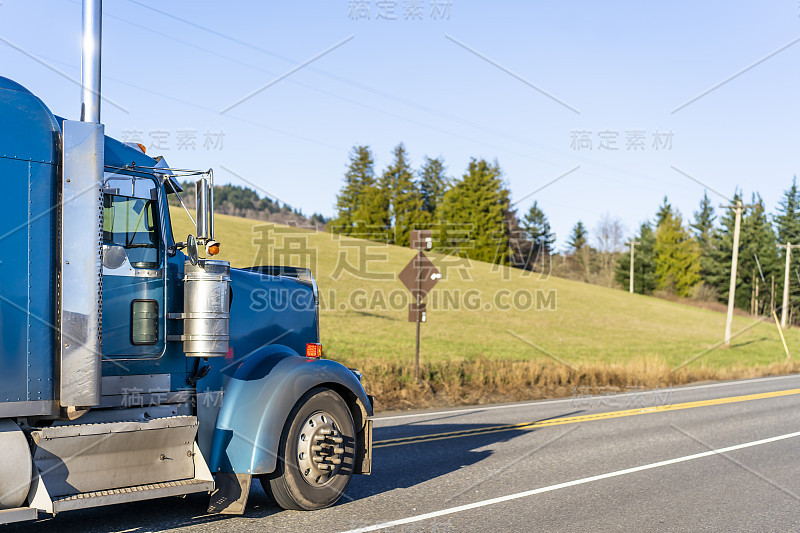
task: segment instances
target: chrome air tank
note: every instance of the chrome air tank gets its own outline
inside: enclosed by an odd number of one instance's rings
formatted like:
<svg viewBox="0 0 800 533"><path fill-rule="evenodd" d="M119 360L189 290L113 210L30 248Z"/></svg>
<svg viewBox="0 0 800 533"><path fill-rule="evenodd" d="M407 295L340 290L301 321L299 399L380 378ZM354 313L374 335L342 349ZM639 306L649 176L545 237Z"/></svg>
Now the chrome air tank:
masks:
<svg viewBox="0 0 800 533"><path fill-rule="evenodd" d="M187 261L184 268L184 326L183 343L185 355L189 357L217 357L224 356L228 350L229 338L230 296L230 265L227 261L199 259L196 266Z"/></svg>
<svg viewBox="0 0 800 533"><path fill-rule="evenodd" d="M22 506L28 494L32 479L33 465L29 446L25 435L18 425L8 419L0 419L0 448L3 454L3 460L0 466L0 510L11 509Z"/></svg>

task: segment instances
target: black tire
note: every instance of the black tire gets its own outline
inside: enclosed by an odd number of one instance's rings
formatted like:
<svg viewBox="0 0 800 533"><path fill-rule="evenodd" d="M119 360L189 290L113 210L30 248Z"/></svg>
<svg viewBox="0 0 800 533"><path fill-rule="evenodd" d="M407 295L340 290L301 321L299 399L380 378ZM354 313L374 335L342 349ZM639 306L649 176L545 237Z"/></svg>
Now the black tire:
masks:
<svg viewBox="0 0 800 533"><path fill-rule="evenodd" d="M353 474L355 458L356 432L351 412L342 397L331 389L319 387L309 391L300 399L292 410L283 429L279 445L277 470L273 473L259 478L266 493L283 509L298 510L315 510L331 506L337 502L345 490ZM341 461L336 465L331 465L327 475L317 476L319 464L314 461L309 469L309 461L315 457L301 459L298 448L309 449L305 439L316 439L314 443L321 443L328 455L317 452L324 461ZM332 431L328 427L333 428L333 436L320 440L319 431ZM332 440L341 438L341 443L333 445ZM324 419L329 426L320 423ZM342 453L334 453L341 448Z"/></svg>

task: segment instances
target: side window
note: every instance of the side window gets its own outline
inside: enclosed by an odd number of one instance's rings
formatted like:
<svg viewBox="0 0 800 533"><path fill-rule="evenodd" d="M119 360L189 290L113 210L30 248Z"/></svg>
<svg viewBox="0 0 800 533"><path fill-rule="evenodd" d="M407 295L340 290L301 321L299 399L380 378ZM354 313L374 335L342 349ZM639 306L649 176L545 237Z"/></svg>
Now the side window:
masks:
<svg viewBox="0 0 800 533"><path fill-rule="evenodd" d="M122 247L125 251L130 265L135 268L155 269L159 267L159 234L156 201L115 195L104 195L104 212L103 235L104 244Z"/></svg>

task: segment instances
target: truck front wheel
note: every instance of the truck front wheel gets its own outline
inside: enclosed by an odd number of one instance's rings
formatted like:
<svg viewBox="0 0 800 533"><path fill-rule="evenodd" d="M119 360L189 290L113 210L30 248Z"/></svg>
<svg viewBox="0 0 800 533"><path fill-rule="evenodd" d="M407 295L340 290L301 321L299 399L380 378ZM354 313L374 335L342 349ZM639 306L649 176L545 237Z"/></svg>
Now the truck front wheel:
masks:
<svg viewBox="0 0 800 533"><path fill-rule="evenodd" d="M260 479L264 489L281 508L296 510L313 510L328 507L337 502L346 488L353 473L356 453L356 434L352 416L346 403L337 393L328 388L318 387L305 394L294 407L282 432L278 453L278 466L275 472Z"/></svg>

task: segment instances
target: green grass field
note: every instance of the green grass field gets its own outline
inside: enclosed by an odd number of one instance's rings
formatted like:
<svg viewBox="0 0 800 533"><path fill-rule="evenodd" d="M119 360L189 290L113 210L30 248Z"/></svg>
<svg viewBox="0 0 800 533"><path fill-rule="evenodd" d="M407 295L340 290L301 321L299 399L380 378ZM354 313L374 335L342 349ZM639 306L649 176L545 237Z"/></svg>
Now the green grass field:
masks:
<svg viewBox="0 0 800 533"><path fill-rule="evenodd" d="M709 349L722 340L725 324L723 313L573 281L434 254L428 254L445 276L429 296L428 322L422 325L421 355L426 384L415 384L410 377L414 359L415 325L407 321L407 306L411 296L395 275L415 256L413 250L227 216L216 216L216 237L222 244L221 257L233 265L278 264L312 267L322 295L321 333L325 356L361 368L385 397L386 406L414 405L427 402L454 403L562 395L579 386L653 386L707 379L761 375L797 370L792 362L787 362L775 324L771 320L755 325L756 320L746 316L735 316L733 326L735 337L730 348ZM183 210L172 209L173 223L178 240L194 229ZM800 348L800 332L795 329L784 332L790 350ZM529 389L545 382L549 385L538 390L514 391L520 387ZM676 373L671 370L708 351Z"/></svg>

